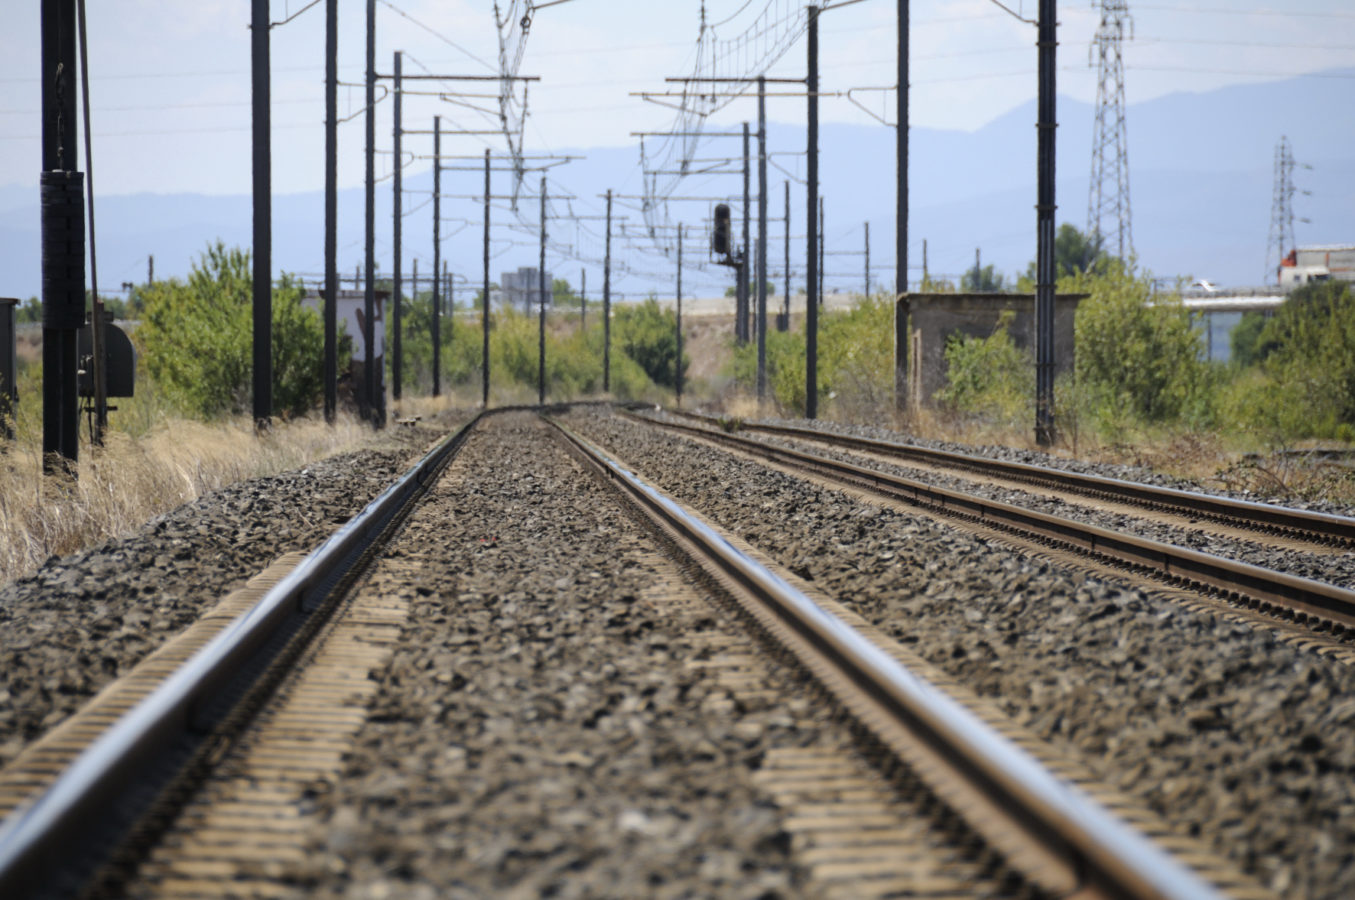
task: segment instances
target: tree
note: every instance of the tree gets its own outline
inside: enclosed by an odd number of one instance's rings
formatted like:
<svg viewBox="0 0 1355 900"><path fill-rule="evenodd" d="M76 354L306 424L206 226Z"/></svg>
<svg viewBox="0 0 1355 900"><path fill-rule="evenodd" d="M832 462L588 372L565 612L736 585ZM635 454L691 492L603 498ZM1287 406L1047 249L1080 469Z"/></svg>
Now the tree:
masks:
<svg viewBox="0 0 1355 900"><path fill-rule="evenodd" d="M220 241L209 247L194 266L186 284L175 279L158 282L146 289L145 320L134 334L149 372L163 388L189 411L205 417L243 413L252 406L252 282L249 251L226 247ZM322 389L323 324L319 313L301 305L304 290L285 274L272 295L274 402L279 413L301 414L312 408ZM350 349L341 345L340 359L352 354Z"/></svg>
<svg viewBox="0 0 1355 900"><path fill-rule="evenodd" d="M1260 344L1272 348L1264 363L1267 373L1281 387L1291 409L1302 410L1307 432L1316 436L1348 434L1355 421L1355 295L1348 284L1339 282L1305 284L1293 291L1262 330Z"/></svg>
<svg viewBox="0 0 1355 900"><path fill-rule="evenodd" d="M655 384L667 387L675 386L674 363L677 355L676 316L674 310L661 308L652 295L641 304L616 307L613 329L617 346L643 369ZM682 364L684 376L690 361L684 353Z"/></svg>
<svg viewBox="0 0 1355 900"><path fill-rule="evenodd" d="M1088 272L1098 271L1111 258L1104 252L1102 236L1098 233L1086 234L1070 223L1062 223L1056 234L1054 244L1055 276L1056 281ZM1031 260L1025 274L1018 282L1018 290L1024 293L1032 293L1038 281L1038 261Z"/></svg>
<svg viewBox="0 0 1355 900"><path fill-rule="evenodd" d="M1004 279L992 264L981 268L977 264L962 275L960 286L960 292L1002 292Z"/></svg>
<svg viewBox="0 0 1355 900"><path fill-rule="evenodd" d="M1204 343L1200 332L1194 328L1179 295L1154 294L1148 276L1136 277L1119 266L1110 266L1099 272L1085 272L1070 279L1066 289L1090 295L1080 304L1075 321L1077 380L1114 424L1121 424L1126 417L1148 422L1170 420L1191 413L1208 397L1207 366L1200 359Z"/></svg>
<svg viewBox="0 0 1355 900"><path fill-rule="evenodd" d="M552 280L552 305L556 307L565 306L577 306L578 300L567 280L558 278Z"/></svg>

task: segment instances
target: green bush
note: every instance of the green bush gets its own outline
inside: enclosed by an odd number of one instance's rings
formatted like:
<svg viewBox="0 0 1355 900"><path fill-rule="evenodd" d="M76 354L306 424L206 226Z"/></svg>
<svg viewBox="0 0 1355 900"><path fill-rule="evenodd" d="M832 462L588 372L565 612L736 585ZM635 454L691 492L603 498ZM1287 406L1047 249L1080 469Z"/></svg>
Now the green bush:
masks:
<svg viewBox="0 0 1355 900"><path fill-rule="evenodd" d="M1333 437L1349 440L1355 436L1355 296L1347 283L1328 282L1305 285L1293 291L1261 330L1256 344L1267 351L1260 365L1265 381L1263 389L1252 394L1255 404L1266 408L1252 408L1252 413L1260 422L1293 438L1312 437Z"/></svg>
<svg viewBox="0 0 1355 900"><path fill-rule="evenodd" d="M892 403L894 306L891 297L862 298L852 309L820 315L817 379L821 413L833 411L849 416L874 415ZM770 331L767 336L767 376L770 395L782 411L803 415L806 400L805 333ZM756 389L756 342L735 349L733 367L734 379L748 391Z"/></svg>
<svg viewBox="0 0 1355 900"><path fill-rule="evenodd" d="M1034 361L1030 351L1017 348L1008 331L1015 314L1009 310L1004 312L994 333L984 339L958 333L948 338L945 351L949 384L937 394L938 401L958 411L973 414L996 424L1023 424L1033 420L1035 384Z"/></svg>
<svg viewBox="0 0 1355 900"><path fill-rule="evenodd" d="M1213 381L1208 363L1202 360L1202 334L1194 328L1178 294L1154 294L1150 277L1134 275L1114 260L1092 272L1085 272L1060 282L1060 289L1089 294L1078 309L1075 324L1076 346L1076 376L1102 423L1117 428L1129 420L1150 423L1186 419L1203 422L1209 418L1209 395Z"/></svg>
<svg viewBox="0 0 1355 900"><path fill-rule="evenodd" d="M613 329L616 347L636 362L657 386L675 387L675 363L677 356L676 315L673 310L661 308L655 298L651 297L639 304L616 307L614 314ZM691 360L683 353L682 369L684 376Z"/></svg>
<svg viewBox="0 0 1355 900"><path fill-rule="evenodd" d="M146 304L143 322L134 334L147 371L176 403L191 414L206 417L245 413L252 407L252 281L249 252L215 243L194 266L186 283L175 280L156 282L144 291ZM281 414L300 415L311 409L322 393L323 324L319 313L301 306L304 290L285 275L272 296L272 353L274 409ZM340 348L341 359L350 354L348 348Z"/></svg>

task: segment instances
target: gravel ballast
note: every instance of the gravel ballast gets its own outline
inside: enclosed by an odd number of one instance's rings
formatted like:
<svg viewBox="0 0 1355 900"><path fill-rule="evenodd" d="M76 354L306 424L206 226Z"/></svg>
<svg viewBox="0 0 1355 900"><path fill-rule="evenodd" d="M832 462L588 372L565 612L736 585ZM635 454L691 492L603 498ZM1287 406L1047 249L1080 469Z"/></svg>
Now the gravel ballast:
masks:
<svg viewBox="0 0 1355 900"><path fill-rule="evenodd" d="M394 449L364 450L329 458L280 475L247 480L214 492L154 519L134 534L70 556L49 559L37 572L0 588L0 766L11 759L27 745L237 587L285 552L311 549L400 476L435 435L424 428L396 430L391 436L405 445Z"/></svg>
<svg viewBox="0 0 1355 900"><path fill-rule="evenodd" d="M846 603L979 693L995 698L1012 717L1046 738L1073 746L1103 778L1139 798L1183 832L1197 834L1285 897L1342 898L1355 877L1355 672L1344 665L1298 650L1269 633L1182 609L1160 598L1058 570L919 517L885 509L614 415L579 413L569 420L650 480Z"/></svg>
<svg viewBox="0 0 1355 900"><path fill-rule="evenodd" d="M315 896L486 897L722 897L799 896L775 806L755 792L751 777L773 741L802 745L815 740L814 713L806 699L764 703L732 715L719 712L729 696L700 668L687 666L706 634L728 626L704 603L686 612L654 594L654 586L674 580L675 570L605 490L572 461L533 415L511 414L479 428L374 574L372 589L406 591L412 602L409 624L386 669L342 781L321 790L315 858L330 860L328 869L311 873L305 892Z"/></svg>

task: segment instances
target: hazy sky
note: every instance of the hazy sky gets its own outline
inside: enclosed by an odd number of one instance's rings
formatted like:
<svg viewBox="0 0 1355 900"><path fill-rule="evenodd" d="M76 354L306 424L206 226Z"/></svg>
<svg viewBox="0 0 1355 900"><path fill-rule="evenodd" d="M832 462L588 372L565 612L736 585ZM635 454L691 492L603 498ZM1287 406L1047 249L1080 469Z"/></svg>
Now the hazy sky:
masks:
<svg viewBox="0 0 1355 900"><path fill-rule="evenodd" d="M207 0L170 4L157 0L103 0L89 4L96 184L101 194L189 191L217 194L247 193L250 188L249 4L243 0ZM536 12L521 71L544 79L531 88L528 151L634 144L630 131L663 129L672 122L672 111L629 95L632 91L665 89L663 77L691 72L701 4L698 0L574 0ZM1224 0L1131 2L1135 39L1125 47L1130 103L1177 91L1192 91L1355 64L1355 10L1347 0L1305 0L1265 7L1262 0ZM972 130L1035 95L1034 30L987 0L922 0L912 3L912 119L915 126ZM317 190L323 185L323 2L272 32L275 191ZM483 0L379 0L377 70L389 73L393 50L406 51L406 72L490 73L499 53L491 3ZM0 62L0 186L36 185L39 162L39 4L9 0ZM822 90L833 91L894 84L896 3L866 0L824 15L821 21ZM1098 12L1089 0L1061 4L1059 92L1091 102L1096 78L1087 61ZM340 5L340 78L356 86L340 89L341 115L361 110L365 3L345 0ZM802 8L795 0L708 0L706 15L720 37L733 38L765 12L773 18ZM429 127L435 114L469 129L486 127L480 116L428 97L407 97L406 127ZM361 118L341 127L341 185L356 185L361 179ZM821 108L824 121L871 122L871 118L844 99L828 98ZM769 73L800 78L806 63L801 39ZM803 100L772 99L769 118L795 122L803 116ZM717 120L738 121L755 116L754 103L740 100L717 115ZM446 152L481 152L487 139L467 137L447 141ZM390 103L379 104L379 146L390 147ZM298 12L308 0L272 0L274 20ZM1033 18L1035 0L1010 0L1009 6ZM880 108L888 94L859 95Z"/></svg>

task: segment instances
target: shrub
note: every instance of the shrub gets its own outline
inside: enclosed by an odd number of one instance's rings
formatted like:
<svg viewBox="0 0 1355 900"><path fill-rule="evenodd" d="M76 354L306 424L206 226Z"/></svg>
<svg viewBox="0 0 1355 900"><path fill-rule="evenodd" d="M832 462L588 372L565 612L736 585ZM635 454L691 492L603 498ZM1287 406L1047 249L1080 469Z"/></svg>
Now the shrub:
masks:
<svg viewBox="0 0 1355 900"><path fill-rule="evenodd" d="M252 404L252 283L249 252L217 243L206 251L193 268L186 284L177 280L158 282L146 289L146 309L143 323L134 333L147 371L176 403L190 413L207 418L247 412ZM322 391L323 324L319 314L302 306L303 289L286 276L272 294L272 353L274 408L282 414L302 414L314 406ZM341 348L341 359L349 352Z"/></svg>
<svg viewBox="0 0 1355 900"><path fill-rule="evenodd" d="M1153 294L1149 276L1135 276L1118 264L1106 264L1099 271L1079 274L1060 284L1060 288L1089 294L1078 310L1075 324L1076 346L1076 377L1098 410L1098 417L1115 426L1124 418L1145 422L1162 422L1185 417L1207 419L1210 378L1209 366L1201 360L1202 340L1177 294Z"/></svg>
<svg viewBox="0 0 1355 900"><path fill-rule="evenodd" d="M1293 415L1293 437L1340 437L1347 439L1355 435L1355 296L1347 283L1329 282L1306 285L1295 290L1261 331L1260 344L1271 348L1261 367L1275 384L1275 399Z"/></svg>
<svg viewBox="0 0 1355 900"><path fill-rule="evenodd" d="M1034 360L1029 351L1017 348L1008 331L1015 314L1009 310L1004 312L994 333L984 339L958 333L948 338L945 351L949 385L936 395L940 402L959 411L977 415L991 422L1005 424L1027 423L1033 419L1035 384Z"/></svg>
<svg viewBox="0 0 1355 900"><path fill-rule="evenodd" d="M673 310L660 308L656 299L651 297L639 304L619 307L615 309L613 327L615 345L638 364L655 384L666 387L675 387L675 363L677 355L676 315ZM690 361L684 352L682 367L684 377Z"/></svg>

